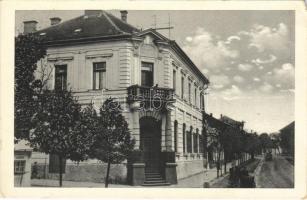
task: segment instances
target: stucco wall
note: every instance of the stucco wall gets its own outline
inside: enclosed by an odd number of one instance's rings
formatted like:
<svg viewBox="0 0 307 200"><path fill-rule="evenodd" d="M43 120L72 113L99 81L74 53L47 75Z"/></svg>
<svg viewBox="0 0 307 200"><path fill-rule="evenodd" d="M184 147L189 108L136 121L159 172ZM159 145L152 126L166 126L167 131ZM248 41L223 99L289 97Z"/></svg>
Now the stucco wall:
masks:
<svg viewBox="0 0 307 200"><path fill-rule="evenodd" d="M63 180L72 181L98 182L104 183L107 168L107 164L103 163L99 163L101 164L80 164L82 165L74 164L67 164L65 169L65 173L63 175ZM126 184L127 170L126 164L112 164L110 170L110 175L109 179L110 183L117 183ZM47 179L54 179L58 180L59 178L59 174L51 173L48 172L48 163L47 165L43 164L38 164L38 174L36 178Z"/></svg>

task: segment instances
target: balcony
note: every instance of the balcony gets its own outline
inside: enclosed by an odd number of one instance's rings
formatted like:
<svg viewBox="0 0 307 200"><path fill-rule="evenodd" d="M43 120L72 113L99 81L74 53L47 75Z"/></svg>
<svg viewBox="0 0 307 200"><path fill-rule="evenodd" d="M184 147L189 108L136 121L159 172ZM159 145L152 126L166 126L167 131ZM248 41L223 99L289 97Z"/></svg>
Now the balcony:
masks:
<svg viewBox="0 0 307 200"><path fill-rule="evenodd" d="M151 87L142 86L136 85L134 85L127 88L128 92L127 102L130 103L136 102L140 102L141 103L140 107L145 108L165 108L166 103L175 101L174 100L173 95L174 94L174 90L169 88Z"/></svg>

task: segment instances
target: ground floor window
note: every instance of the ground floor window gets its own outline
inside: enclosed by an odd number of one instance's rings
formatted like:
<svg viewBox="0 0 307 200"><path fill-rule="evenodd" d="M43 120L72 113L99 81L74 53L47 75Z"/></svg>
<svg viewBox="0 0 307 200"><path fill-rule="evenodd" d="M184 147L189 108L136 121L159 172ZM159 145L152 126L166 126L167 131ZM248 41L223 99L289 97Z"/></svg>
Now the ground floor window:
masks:
<svg viewBox="0 0 307 200"><path fill-rule="evenodd" d="M189 132L187 134L187 151L188 153L192 153L192 132L193 128L191 127Z"/></svg>
<svg viewBox="0 0 307 200"><path fill-rule="evenodd" d="M175 119L174 126L174 151L177 152L178 151L177 148L177 137L178 127L178 123Z"/></svg>
<svg viewBox="0 0 307 200"><path fill-rule="evenodd" d="M24 173L25 169L25 167L26 161L24 160L15 160L14 163L14 173L17 174Z"/></svg>
<svg viewBox="0 0 307 200"><path fill-rule="evenodd" d="M198 134L196 133L194 134L193 135L193 145L194 153L198 153Z"/></svg>
<svg viewBox="0 0 307 200"><path fill-rule="evenodd" d="M183 129L182 133L183 133L182 137L183 141L183 153L187 152L186 151L186 140L185 142L186 138L186 132L185 128L186 130L186 126L187 125L183 124Z"/></svg>

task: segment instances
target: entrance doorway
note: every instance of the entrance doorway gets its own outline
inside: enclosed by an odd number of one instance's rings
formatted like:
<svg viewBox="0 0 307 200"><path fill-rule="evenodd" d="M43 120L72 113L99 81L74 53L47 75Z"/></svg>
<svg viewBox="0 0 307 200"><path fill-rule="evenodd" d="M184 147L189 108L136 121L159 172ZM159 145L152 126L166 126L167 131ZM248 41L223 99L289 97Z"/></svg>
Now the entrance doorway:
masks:
<svg viewBox="0 0 307 200"><path fill-rule="evenodd" d="M161 121L157 121L155 118L151 117L142 117L140 120L140 149L143 151L146 170L155 171L160 171L160 165L161 143Z"/></svg>

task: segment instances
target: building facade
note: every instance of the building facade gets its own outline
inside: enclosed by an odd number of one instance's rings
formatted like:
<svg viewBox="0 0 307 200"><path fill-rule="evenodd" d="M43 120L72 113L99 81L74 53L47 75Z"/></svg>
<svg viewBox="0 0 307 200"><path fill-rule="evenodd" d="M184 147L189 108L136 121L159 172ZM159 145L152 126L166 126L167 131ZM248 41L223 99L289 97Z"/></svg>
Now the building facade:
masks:
<svg viewBox="0 0 307 200"><path fill-rule="evenodd" d="M128 123L131 133L136 142L135 149L140 150L140 155L132 163L128 163L127 177L133 185L149 184L154 183L150 177L154 174L158 175L163 179L156 182L174 184L179 179L203 172L206 161L203 155L202 134L202 113L205 104L204 97L209 81L175 42L167 38L153 29L140 30L127 23L127 11L121 11L121 20L106 11L96 10L94 11L85 11L84 15L61 23L61 18L51 18L51 26L43 30L35 31L36 21L29 21L24 23L26 32L34 32L44 38L44 43L47 47L47 57L38 63L41 69L46 67L50 69L49 79L47 85L48 89L71 89L77 97L80 103L86 105L92 102L98 108L108 97L112 97L122 105L123 113Z"/></svg>

